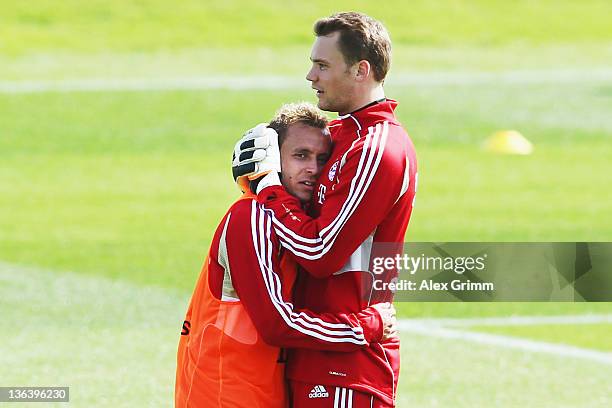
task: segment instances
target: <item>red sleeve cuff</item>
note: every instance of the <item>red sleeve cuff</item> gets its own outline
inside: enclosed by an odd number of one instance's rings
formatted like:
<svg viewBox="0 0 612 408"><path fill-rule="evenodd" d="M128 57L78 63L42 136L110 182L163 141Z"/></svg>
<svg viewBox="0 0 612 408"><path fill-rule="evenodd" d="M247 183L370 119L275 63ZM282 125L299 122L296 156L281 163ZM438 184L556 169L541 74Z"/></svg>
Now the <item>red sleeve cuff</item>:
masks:
<svg viewBox="0 0 612 408"><path fill-rule="evenodd" d="M364 332L364 337L368 343L377 343L382 342L383 334L383 322L381 316L376 309L372 308L367 308L356 315Z"/></svg>
<svg viewBox="0 0 612 408"><path fill-rule="evenodd" d="M264 203L270 200L273 200L288 194L283 186L276 185L272 185L267 187L260 191L257 197L258 202Z"/></svg>

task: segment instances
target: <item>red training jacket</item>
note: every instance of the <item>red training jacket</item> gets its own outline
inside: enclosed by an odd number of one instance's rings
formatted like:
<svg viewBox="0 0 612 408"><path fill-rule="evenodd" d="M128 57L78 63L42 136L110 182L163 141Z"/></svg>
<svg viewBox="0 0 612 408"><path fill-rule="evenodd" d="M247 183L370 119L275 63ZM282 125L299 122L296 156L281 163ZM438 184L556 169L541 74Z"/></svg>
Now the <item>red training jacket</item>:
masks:
<svg viewBox="0 0 612 408"><path fill-rule="evenodd" d="M392 293L373 301L371 296L373 275L364 265L370 265L373 244L392 243L401 248L413 206L417 181L416 155L411 140L394 115L396 101L386 100L372 104L332 122L330 128L334 145L333 152L316 185L310 216L305 213L298 200L279 186L271 186L261 191L257 199L273 217L274 228L283 246L308 273L298 278L294 297L296 305L318 312L359 312L371 303L392 299ZM346 387L371 394L390 404L394 403L399 371L399 338L349 353L300 349L292 350L288 363L288 377L298 381L326 385Z"/></svg>

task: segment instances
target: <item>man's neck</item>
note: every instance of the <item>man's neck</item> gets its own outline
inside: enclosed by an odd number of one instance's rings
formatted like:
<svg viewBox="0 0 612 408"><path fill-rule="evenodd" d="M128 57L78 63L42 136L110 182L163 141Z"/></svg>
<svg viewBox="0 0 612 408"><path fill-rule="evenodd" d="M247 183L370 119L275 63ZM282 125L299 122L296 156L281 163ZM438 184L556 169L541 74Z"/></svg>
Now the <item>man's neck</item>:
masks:
<svg viewBox="0 0 612 408"><path fill-rule="evenodd" d="M347 112L338 112L341 116L358 110L372 103L380 100L385 99L385 95L384 90L382 84L380 84L364 92L360 93L362 96L355 101L356 102L351 105L351 109L347 110Z"/></svg>

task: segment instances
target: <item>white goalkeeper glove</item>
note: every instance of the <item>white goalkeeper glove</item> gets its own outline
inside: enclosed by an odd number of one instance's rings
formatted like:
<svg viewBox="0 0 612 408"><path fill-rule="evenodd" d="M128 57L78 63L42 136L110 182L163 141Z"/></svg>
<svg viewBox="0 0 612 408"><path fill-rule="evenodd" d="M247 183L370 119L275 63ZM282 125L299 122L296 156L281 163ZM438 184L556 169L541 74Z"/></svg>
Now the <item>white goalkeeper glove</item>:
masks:
<svg viewBox="0 0 612 408"><path fill-rule="evenodd" d="M281 170L280 157L280 152L278 144L278 135L274 129L267 127L267 123L262 123L246 132L240 140L236 143L233 154L232 163L232 169L233 177L243 192L249 189L254 193L257 194L266 187L276 185L281 185L279 174Z"/></svg>

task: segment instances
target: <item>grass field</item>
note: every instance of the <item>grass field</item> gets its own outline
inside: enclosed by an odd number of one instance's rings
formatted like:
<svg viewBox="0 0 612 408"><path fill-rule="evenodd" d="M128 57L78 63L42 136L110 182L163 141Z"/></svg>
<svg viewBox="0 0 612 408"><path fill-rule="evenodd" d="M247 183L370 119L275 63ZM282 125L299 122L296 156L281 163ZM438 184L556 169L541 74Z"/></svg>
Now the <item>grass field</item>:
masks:
<svg viewBox="0 0 612 408"><path fill-rule="evenodd" d="M70 385L72 406L170 406L179 326L213 231L228 206L238 195L229 174L229 155L235 139L248 127L270 118L282 102L315 99L303 77L307 69L312 21L336 9L353 8L374 12L373 3L226 2L220 7L187 0L178 8L156 0L136 2L49 2L0 2L0 358L0 385ZM608 192L612 170L612 32L607 21L612 5L605 1L482 2L387 2L376 15L388 24L395 42L394 65L385 91L400 102L397 114L414 139L419 159L419 191L407 239L413 241L612 241L612 198ZM612 325L609 320L597 323L571 323L571 315L611 316L612 303L422 303L397 305L401 318L481 318L491 316L567 316L568 322L519 325L488 325L477 319L454 338L408 330L402 334L403 365L398 400L399 407L472 407L476 406L601 407L610 405ZM479 148L485 138L498 129L517 129L535 144L535 154L525 157L488 155ZM246 89L176 89L176 79L217 79L230 82L237 77L246 78ZM145 79L156 88L134 91L105 89L111 79L131 81ZM76 80L99 80L97 91L44 91L45 87L70 85ZM515 339L531 342L557 352L542 352L508 346ZM464 332L497 338L492 344L479 344ZM269 88L266 81L292 79L283 87ZM33 83L39 90L24 92Z"/></svg>
<svg viewBox="0 0 612 408"><path fill-rule="evenodd" d="M89 407L169 406L172 400L176 342L185 307L185 292L146 286L101 277L0 264L0 307L2 311L0 343L3 385L69 385L71 394L70 406ZM482 345L469 340L440 338L422 334L403 333L402 338L402 370L398 400L398 407L494 406L505 407L531 406L546 407L607 407L610 402L610 378L612 367L609 363L568 356L524 351L497 345ZM460 305L439 303L423 307L421 315L450 316L468 316L546 313L557 315L574 314L610 313L610 308L599 304L564 305L547 303L540 309L534 304ZM550 331L544 326L507 326L505 332L512 336L535 337L546 342L559 341L596 350L608 351L612 326L609 322L593 332L599 337L584 340L583 328L593 333L591 325L563 325L565 340L558 338L559 330ZM502 331L503 326L477 327L478 331Z"/></svg>
<svg viewBox="0 0 612 408"><path fill-rule="evenodd" d="M182 1L180 7L162 0L150 0L126 3L116 0L107 1L93 0L84 4L75 0L66 0L60 3L49 0L38 0L30 2L1 2L0 7L0 37L5 39L0 46L0 51L14 55L35 51L53 49L88 52L108 49L126 51L152 51L168 48L259 46L284 46L288 44L310 44L312 22L318 18L342 10L358 10L378 16L389 27L396 42L421 44L452 45L471 43L479 45L496 45L514 42L545 43L588 42L604 42L612 40L607 17L610 11L610 3L604 0L586 0L578 3L570 0L542 0L536 3L525 0L509 2L498 0L462 0L440 1L416 0L407 4L398 0L376 3L360 0L356 1L338 0L332 4L322 0L316 0L305 3L293 0L284 2L259 0L250 2L230 0L221 4L191 0Z"/></svg>

